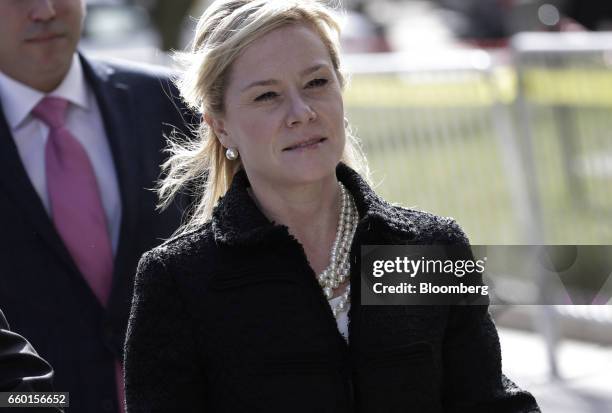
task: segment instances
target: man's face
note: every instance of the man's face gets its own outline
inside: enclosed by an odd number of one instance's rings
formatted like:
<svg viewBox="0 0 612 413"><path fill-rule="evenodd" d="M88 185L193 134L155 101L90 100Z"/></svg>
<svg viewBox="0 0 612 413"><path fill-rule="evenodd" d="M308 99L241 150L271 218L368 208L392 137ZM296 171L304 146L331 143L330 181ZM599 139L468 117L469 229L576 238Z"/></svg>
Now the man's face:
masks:
<svg viewBox="0 0 612 413"><path fill-rule="evenodd" d="M85 10L84 0L0 0L0 71L12 78L47 93L57 87L67 73L80 36Z"/></svg>

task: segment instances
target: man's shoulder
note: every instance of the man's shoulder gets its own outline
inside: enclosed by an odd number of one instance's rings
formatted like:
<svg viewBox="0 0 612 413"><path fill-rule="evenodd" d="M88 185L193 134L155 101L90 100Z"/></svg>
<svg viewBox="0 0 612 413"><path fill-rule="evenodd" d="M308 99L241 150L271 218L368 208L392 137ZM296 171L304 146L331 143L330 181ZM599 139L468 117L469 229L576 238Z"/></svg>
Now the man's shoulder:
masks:
<svg viewBox="0 0 612 413"><path fill-rule="evenodd" d="M124 60L118 59L93 57L81 55L83 63L90 67L93 75L102 80L109 80L116 84L124 84L130 87L158 87L161 85L165 88L175 88L173 82L177 75L176 71L164 66Z"/></svg>
<svg viewBox="0 0 612 413"><path fill-rule="evenodd" d="M183 129L182 125L194 125L198 123L199 117L197 113L189 109L184 103L174 82L178 73L167 67L143 63L115 59L92 57L80 54L84 69L90 82L102 93L109 90L123 89L128 90L132 97L132 104L140 108L146 108L157 116L165 116L164 121ZM183 133L189 134L190 130L184 129Z"/></svg>

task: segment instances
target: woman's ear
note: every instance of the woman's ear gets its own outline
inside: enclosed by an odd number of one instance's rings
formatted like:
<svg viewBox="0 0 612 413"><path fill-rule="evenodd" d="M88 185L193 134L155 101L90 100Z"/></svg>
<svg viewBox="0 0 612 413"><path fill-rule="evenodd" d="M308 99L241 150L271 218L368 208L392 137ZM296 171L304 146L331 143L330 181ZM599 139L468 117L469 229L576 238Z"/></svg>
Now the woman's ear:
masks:
<svg viewBox="0 0 612 413"><path fill-rule="evenodd" d="M235 147L230 137L225 128L223 119L217 118L212 116L208 114L204 114L204 120L207 124L213 131L224 147L228 148Z"/></svg>

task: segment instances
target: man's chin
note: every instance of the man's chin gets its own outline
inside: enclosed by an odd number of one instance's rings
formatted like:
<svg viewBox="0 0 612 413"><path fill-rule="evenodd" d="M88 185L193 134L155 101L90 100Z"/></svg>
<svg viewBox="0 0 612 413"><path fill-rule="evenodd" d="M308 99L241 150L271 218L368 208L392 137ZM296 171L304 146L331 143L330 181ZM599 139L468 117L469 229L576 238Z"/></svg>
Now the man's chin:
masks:
<svg viewBox="0 0 612 413"><path fill-rule="evenodd" d="M60 62L72 56L76 48L76 44L67 37L65 36L55 36L57 37L46 38L42 38L38 40L33 40L25 42L24 47L24 51L42 63L50 64L56 61Z"/></svg>
<svg viewBox="0 0 612 413"><path fill-rule="evenodd" d="M12 68L5 71L8 76L37 90L47 93L53 90L59 85L66 75L71 65L73 53L67 56L65 52L53 54L43 53L30 54L27 65L22 67ZM21 61L26 63L26 58Z"/></svg>

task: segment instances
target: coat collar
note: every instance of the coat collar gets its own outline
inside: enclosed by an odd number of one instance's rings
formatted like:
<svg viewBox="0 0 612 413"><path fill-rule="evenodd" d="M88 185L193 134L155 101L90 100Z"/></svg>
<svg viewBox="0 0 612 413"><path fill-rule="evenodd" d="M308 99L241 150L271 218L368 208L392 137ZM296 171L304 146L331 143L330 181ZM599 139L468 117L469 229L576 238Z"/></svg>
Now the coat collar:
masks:
<svg viewBox="0 0 612 413"><path fill-rule="evenodd" d="M211 225L214 236L216 242L230 245L252 245L265 242L285 241L289 235L287 226L276 224L268 220L256 205L247 190L250 186L246 173L242 168L235 175L228 191L219 201L213 212ZM353 195L360 219L359 226L370 230L374 227L380 235L386 235L387 241L394 242L399 242L416 238L417 231L413 222L406 218L405 210L391 205L378 196L358 173L341 162L336 169L336 176Z"/></svg>

